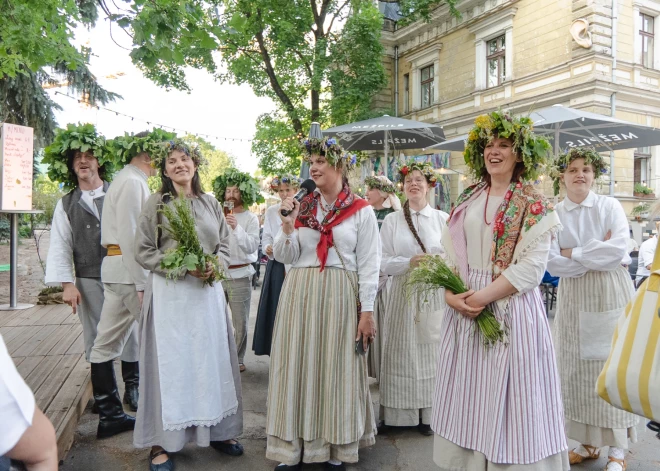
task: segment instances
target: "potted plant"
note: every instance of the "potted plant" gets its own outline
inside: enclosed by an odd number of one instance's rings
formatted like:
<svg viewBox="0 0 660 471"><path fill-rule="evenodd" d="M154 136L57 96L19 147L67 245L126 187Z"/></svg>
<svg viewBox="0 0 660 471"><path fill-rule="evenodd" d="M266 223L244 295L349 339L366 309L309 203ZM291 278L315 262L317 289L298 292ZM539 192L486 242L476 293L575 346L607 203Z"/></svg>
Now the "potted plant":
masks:
<svg viewBox="0 0 660 471"><path fill-rule="evenodd" d="M648 203L640 203L632 209L631 213L632 217L633 215L637 221L641 221L641 219L647 215L650 208L650 204Z"/></svg>
<svg viewBox="0 0 660 471"><path fill-rule="evenodd" d="M648 187L647 186L640 183L635 183L634 188L633 194L635 197L646 198L655 198L655 196L652 190Z"/></svg>

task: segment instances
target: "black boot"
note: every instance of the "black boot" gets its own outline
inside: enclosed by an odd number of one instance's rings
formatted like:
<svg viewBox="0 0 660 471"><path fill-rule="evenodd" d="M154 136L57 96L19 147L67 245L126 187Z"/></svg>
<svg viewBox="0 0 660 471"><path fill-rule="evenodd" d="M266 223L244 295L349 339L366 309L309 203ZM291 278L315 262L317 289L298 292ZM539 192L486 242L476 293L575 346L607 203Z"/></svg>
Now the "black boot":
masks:
<svg viewBox="0 0 660 471"><path fill-rule="evenodd" d="M114 369L113 361L109 361L102 363L91 363L91 376L94 398L99 409L99 423L97 431L97 438L107 438L123 432L133 430L135 426L135 418L124 413L117 387Z"/></svg>
<svg viewBox="0 0 660 471"><path fill-rule="evenodd" d="M138 408L138 403L139 367L139 362L129 362L121 361L122 371L122 375L125 386L125 390L123 398L123 404L127 404L131 411L136 412Z"/></svg>

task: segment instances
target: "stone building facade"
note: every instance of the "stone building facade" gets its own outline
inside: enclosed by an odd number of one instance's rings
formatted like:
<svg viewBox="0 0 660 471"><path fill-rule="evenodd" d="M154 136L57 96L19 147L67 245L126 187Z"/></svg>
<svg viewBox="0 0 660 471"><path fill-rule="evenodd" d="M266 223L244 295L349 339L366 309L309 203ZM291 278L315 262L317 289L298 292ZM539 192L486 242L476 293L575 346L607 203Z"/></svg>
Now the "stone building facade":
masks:
<svg viewBox="0 0 660 471"><path fill-rule="evenodd" d="M376 99L381 103L391 103L399 117L442 124L447 139L467 133L477 115L502 108L521 114L557 104L610 116L613 107L617 118L660 128L660 45L654 45L656 35L660 38L660 0L464 0L457 4L462 16L459 20L451 15L447 6L441 6L434 11L430 22L419 21L407 26L399 26L395 18L386 19L382 39L386 48L385 65L390 74L390 83ZM621 200L628 214L642 199L632 196L635 183L646 185L660 196L660 146L649 148L616 151L612 174L614 195ZM463 176L451 176L451 194L453 200L468 182ZM465 172L462 155L456 152L451 155L451 169ZM601 193L610 194L610 183L606 180L596 189ZM548 196L552 194L551 184L547 179L541 183Z"/></svg>

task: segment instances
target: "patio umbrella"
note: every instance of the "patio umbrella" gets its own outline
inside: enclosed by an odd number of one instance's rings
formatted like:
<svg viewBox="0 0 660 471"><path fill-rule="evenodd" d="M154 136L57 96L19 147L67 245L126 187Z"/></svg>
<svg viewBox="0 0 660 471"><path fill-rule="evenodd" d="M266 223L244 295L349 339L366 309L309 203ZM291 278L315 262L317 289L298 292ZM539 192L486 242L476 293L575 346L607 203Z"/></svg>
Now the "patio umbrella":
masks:
<svg viewBox="0 0 660 471"><path fill-rule="evenodd" d="M530 117L534 123L534 132L547 138L553 146L555 157L561 151L576 147L593 147L599 152L660 145L660 129L649 127L603 115L556 105L531 113ZM431 147L444 150L457 151L462 151L467 138L466 134Z"/></svg>
<svg viewBox="0 0 660 471"><path fill-rule="evenodd" d="M432 124L388 116L389 115L330 128L322 132L326 136L336 136L346 151L369 150L379 150L384 149L387 155L390 148L399 150L404 149L417 149L426 148L444 141L444 133L440 126Z"/></svg>

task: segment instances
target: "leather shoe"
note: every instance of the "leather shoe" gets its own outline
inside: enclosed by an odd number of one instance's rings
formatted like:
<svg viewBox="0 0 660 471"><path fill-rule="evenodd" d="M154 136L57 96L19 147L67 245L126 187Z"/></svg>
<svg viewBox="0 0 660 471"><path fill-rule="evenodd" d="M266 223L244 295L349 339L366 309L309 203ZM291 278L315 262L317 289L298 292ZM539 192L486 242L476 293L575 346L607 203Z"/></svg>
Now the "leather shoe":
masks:
<svg viewBox="0 0 660 471"><path fill-rule="evenodd" d="M125 390L122 403L128 405L129 410L136 412L138 408L139 386L139 362L130 362L122 361L121 363L122 375L125 386Z"/></svg>
<svg viewBox="0 0 660 471"><path fill-rule="evenodd" d="M281 464L275 467L273 471L298 471L302 469L302 465L299 463L295 465L289 465Z"/></svg>
<svg viewBox="0 0 660 471"><path fill-rule="evenodd" d="M149 465L150 463L149 470L152 471L174 471L174 463L172 459L169 455L165 450L161 450L155 453L150 450L149 461ZM167 455L168 459L164 463L158 464L153 464L153 459L159 456L163 455L163 454Z"/></svg>
<svg viewBox="0 0 660 471"><path fill-rule="evenodd" d="M233 444L229 443L225 443L221 441L213 441L209 443L213 448L228 455L233 456L241 456L244 452L243 446L237 441Z"/></svg>
<svg viewBox="0 0 660 471"><path fill-rule="evenodd" d="M429 424L424 424L420 423L417 427L419 432L420 433L425 436L432 436L433 432Z"/></svg>

